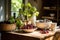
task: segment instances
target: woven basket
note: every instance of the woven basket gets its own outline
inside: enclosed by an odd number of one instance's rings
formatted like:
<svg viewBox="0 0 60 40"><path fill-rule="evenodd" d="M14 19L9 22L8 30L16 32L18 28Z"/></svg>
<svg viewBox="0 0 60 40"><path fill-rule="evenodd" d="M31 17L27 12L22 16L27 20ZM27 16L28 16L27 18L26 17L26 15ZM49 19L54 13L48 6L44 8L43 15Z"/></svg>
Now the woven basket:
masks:
<svg viewBox="0 0 60 40"><path fill-rule="evenodd" d="M0 24L0 31L12 31L16 29L16 24L8 24L2 23L4 24Z"/></svg>

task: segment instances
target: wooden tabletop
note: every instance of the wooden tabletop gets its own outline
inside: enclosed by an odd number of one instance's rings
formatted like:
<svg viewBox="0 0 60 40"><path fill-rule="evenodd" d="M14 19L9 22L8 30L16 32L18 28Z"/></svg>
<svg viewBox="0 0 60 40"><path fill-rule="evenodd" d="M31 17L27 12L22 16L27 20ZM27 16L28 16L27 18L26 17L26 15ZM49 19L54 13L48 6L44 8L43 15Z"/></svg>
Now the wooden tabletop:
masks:
<svg viewBox="0 0 60 40"><path fill-rule="evenodd" d="M13 34L26 36L31 37L38 38L40 38L38 39L43 38L54 35L56 33L52 31L48 31L50 32L45 34L40 33L40 31L35 31L31 33L23 33L11 32L7 32Z"/></svg>
<svg viewBox="0 0 60 40"><path fill-rule="evenodd" d="M5 40L11 40L9 39L14 40L18 40L16 39L21 40L44 40L48 38L53 36L53 34L54 36L56 32L60 31L60 29L56 29L55 31L49 31L49 33L43 34L39 32L41 31L35 31L31 33L23 33L19 31L20 32L13 31L15 32L12 32L2 33L2 39Z"/></svg>

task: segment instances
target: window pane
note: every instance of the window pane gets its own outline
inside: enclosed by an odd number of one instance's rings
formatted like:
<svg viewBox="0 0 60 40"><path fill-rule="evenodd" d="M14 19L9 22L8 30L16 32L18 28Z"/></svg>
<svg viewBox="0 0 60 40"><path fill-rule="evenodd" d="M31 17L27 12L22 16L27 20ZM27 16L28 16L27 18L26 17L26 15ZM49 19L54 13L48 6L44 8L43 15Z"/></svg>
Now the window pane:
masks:
<svg viewBox="0 0 60 40"><path fill-rule="evenodd" d="M5 6L4 5L5 1L4 0L0 0L0 22L3 21L5 21Z"/></svg>
<svg viewBox="0 0 60 40"><path fill-rule="evenodd" d="M12 17L14 13L16 13L15 16L16 14L16 18L19 13L19 9L21 9L22 0L11 0L11 15Z"/></svg>

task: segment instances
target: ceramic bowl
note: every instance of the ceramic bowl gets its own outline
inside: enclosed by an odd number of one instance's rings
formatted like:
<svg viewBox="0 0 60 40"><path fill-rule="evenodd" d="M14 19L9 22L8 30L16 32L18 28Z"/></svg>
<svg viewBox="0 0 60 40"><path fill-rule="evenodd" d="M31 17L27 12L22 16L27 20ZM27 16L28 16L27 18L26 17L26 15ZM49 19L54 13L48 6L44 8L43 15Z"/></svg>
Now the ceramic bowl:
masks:
<svg viewBox="0 0 60 40"><path fill-rule="evenodd" d="M43 29L48 27L48 25L49 24L45 23L36 22L36 26L39 28L42 28Z"/></svg>

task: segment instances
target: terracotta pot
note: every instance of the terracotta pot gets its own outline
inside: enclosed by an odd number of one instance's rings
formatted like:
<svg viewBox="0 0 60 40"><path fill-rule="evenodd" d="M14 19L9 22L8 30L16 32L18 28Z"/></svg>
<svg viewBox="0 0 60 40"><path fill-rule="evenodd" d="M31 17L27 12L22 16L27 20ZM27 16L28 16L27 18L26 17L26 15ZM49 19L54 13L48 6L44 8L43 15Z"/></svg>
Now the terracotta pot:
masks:
<svg viewBox="0 0 60 40"><path fill-rule="evenodd" d="M16 29L16 24L8 24L2 23L4 24L0 24L0 31L12 31Z"/></svg>

